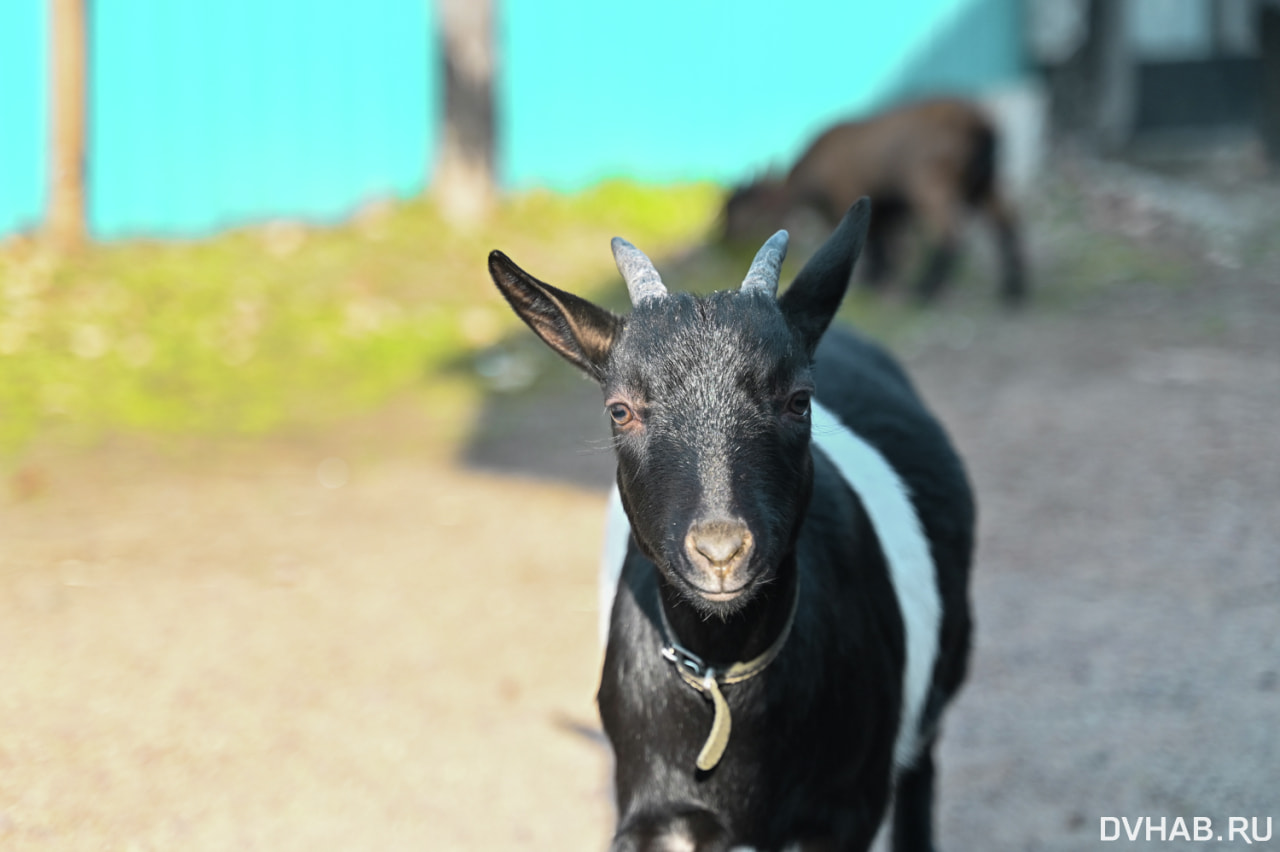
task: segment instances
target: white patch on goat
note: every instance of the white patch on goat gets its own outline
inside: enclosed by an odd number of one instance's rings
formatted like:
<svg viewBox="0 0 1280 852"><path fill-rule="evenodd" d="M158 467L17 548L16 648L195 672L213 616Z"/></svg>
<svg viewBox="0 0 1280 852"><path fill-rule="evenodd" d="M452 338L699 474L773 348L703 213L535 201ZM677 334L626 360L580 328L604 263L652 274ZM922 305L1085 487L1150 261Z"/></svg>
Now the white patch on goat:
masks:
<svg viewBox="0 0 1280 852"><path fill-rule="evenodd" d="M621 501L619 490L615 484L611 489L608 501L606 525L599 579L599 633L601 649L605 647L608 639L612 608L627 552L630 535L630 525Z"/></svg>
<svg viewBox="0 0 1280 852"><path fill-rule="evenodd" d="M888 565L904 626L906 655L903 677L903 706L894 752L896 765L902 770L913 765L917 756L921 717L931 684L940 633L941 603L933 561L925 533L904 481L878 451L842 423L837 416L814 400L811 405L813 442L831 460L863 504L876 531Z"/></svg>
<svg viewBox="0 0 1280 852"><path fill-rule="evenodd" d="M931 684L940 631L941 602L929 545L905 483L878 451L841 422L836 415L814 400L811 404L813 444L827 456L864 505L876 532L887 561L904 626L906 659L903 675L903 704L894 753L896 766L901 770L912 766L917 756L921 717ZM610 493L599 588L601 646L607 642L610 616L631 532L616 485Z"/></svg>
<svg viewBox="0 0 1280 852"><path fill-rule="evenodd" d="M658 844L654 847L662 852L697 852L697 841L681 828L671 828L655 839Z"/></svg>

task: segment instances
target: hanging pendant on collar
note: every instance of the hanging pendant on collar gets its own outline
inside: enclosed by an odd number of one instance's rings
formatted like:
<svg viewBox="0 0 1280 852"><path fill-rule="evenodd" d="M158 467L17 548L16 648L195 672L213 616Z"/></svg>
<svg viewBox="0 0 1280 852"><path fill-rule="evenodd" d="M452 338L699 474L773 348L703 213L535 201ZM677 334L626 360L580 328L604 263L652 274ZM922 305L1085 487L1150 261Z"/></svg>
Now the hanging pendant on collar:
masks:
<svg viewBox="0 0 1280 852"><path fill-rule="evenodd" d="M794 592L789 616L778 637L762 654L747 662L735 663L721 671L709 666L699 657L678 644L674 639L674 633L659 602L659 612L668 643L661 650L662 656L673 664L682 680L710 700L713 708L712 726L707 739L694 762L699 770L709 771L718 765L727 747L732 727L730 708L720 686L744 681L760 673L778 656L790 635L798 608L799 588Z"/></svg>

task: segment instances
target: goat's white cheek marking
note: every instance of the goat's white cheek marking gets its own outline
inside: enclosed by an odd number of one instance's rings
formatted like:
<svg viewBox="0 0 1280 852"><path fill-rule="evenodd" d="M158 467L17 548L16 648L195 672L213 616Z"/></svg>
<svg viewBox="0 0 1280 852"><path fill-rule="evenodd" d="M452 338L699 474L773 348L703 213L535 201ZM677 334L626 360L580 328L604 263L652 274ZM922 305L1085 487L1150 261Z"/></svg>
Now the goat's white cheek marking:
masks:
<svg viewBox="0 0 1280 852"><path fill-rule="evenodd" d="M894 753L898 768L911 767L917 757L920 722L932 679L940 631L941 601L928 542L905 483L876 449L855 434L815 399L811 402L813 442L827 456L861 500L875 528L887 562L905 630L906 663L903 675L903 704Z"/></svg>
<svg viewBox="0 0 1280 852"><path fill-rule="evenodd" d="M630 534L630 525L623 506L617 484L610 489L608 500L605 535L600 566L598 595L599 607L599 636L602 649L607 643L613 602L626 556Z"/></svg>

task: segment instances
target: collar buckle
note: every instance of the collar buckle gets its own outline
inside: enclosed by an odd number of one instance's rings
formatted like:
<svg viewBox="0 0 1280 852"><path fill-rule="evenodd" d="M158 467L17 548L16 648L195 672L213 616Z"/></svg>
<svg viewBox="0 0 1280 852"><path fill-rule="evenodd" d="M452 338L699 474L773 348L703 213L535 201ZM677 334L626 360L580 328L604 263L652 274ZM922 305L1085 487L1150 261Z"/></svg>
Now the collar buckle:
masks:
<svg viewBox="0 0 1280 852"><path fill-rule="evenodd" d="M700 657L685 649L672 643L661 648L661 655L676 666L677 670L697 681L704 681L709 678L714 679L715 673L714 669L706 664Z"/></svg>

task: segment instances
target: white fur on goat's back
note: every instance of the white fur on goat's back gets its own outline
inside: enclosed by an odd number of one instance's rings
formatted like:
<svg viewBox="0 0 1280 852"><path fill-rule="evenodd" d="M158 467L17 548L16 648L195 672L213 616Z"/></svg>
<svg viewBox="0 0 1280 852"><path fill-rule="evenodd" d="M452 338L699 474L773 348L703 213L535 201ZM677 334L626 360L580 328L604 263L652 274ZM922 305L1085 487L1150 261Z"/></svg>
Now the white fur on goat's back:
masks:
<svg viewBox="0 0 1280 852"><path fill-rule="evenodd" d="M894 753L899 770L913 766L918 753L921 718L932 681L940 634L941 602L933 560L924 530L905 483L881 453L842 423L835 414L814 400L812 404L812 432L814 445L829 458L863 504L876 531L885 556L904 625L906 656L903 678L903 704Z"/></svg>
<svg viewBox="0 0 1280 852"><path fill-rule="evenodd" d="M599 578L599 636L601 648L607 646L612 608L627 552L630 534L630 525L620 498L620 493L616 484L611 488L608 500L606 524Z"/></svg>
<svg viewBox="0 0 1280 852"><path fill-rule="evenodd" d="M906 659L903 675L903 704L894 755L899 770L912 766L917 756L921 718L930 687L939 642L941 603L933 561L920 519L912 503L907 486L881 453L843 424L836 415L814 400L812 404L812 433L814 445L826 455L863 504L876 531L887 562L904 626ZM616 484L610 492L599 588L601 645L606 644L612 607L627 550L630 528Z"/></svg>

